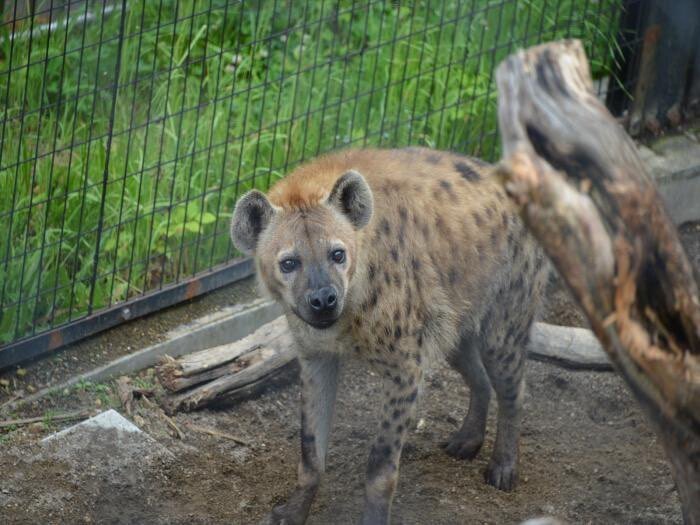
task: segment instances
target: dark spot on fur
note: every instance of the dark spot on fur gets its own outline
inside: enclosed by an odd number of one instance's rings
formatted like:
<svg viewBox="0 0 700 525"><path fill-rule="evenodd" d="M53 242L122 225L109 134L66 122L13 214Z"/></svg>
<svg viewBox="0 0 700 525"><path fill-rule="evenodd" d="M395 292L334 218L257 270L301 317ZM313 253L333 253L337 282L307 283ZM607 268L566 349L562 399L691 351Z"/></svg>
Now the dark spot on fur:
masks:
<svg viewBox="0 0 700 525"><path fill-rule="evenodd" d="M390 225L387 219L383 218L381 222L381 229L385 235L389 235L391 230Z"/></svg>
<svg viewBox="0 0 700 525"><path fill-rule="evenodd" d="M395 409L392 414L392 419L395 420L399 419L401 415L402 411L398 409Z"/></svg>
<svg viewBox="0 0 700 525"><path fill-rule="evenodd" d="M393 343L389 343L387 349L389 353L394 353L395 351L395 347Z"/></svg>
<svg viewBox="0 0 700 525"><path fill-rule="evenodd" d="M497 248L500 242L500 238L499 233L497 230L492 230L490 237L491 239L491 244L496 248Z"/></svg>
<svg viewBox="0 0 700 525"><path fill-rule="evenodd" d="M440 180L440 185L445 191L453 202L457 202L457 196L453 190L452 184L449 181L445 180Z"/></svg>
<svg viewBox="0 0 700 525"><path fill-rule="evenodd" d="M385 271L383 275L384 275L384 279L387 286L389 286L391 283L391 277L388 271Z"/></svg>
<svg viewBox="0 0 700 525"><path fill-rule="evenodd" d="M487 254L487 250L483 243L479 242L476 246L476 250L478 255L481 262L484 262L486 258Z"/></svg>
<svg viewBox="0 0 700 525"><path fill-rule="evenodd" d="M518 397L518 392L517 390L515 391L509 391L504 394L502 398L504 401L510 403L515 402Z"/></svg>
<svg viewBox="0 0 700 525"><path fill-rule="evenodd" d="M396 405L396 404L398 400L396 399L398 398L392 397L389 402L390 405Z"/></svg>
<svg viewBox="0 0 700 525"><path fill-rule="evenodd" d="M385 420L386 421L382 421L381 425L383 429L389 429L390 427L390 422Z"/></svg>
<svg viewBox="0 0 700 525"><path fill-rule="evenodd" d="M414 388L414 389L408 397L408 400L411 402L415 401L415 400L417 397L418 393L418 389L416 388Z"/></svg>
<svg viewBox="0 0 700 525"><path fill-rule="evenodd" d="M447 236L449 233L446 223L444 221L441 216L437 216L435 220L435 224L438 231L442 236Z"/></svg>
<svg viewBox="0 0 700 525"><path fill-rule="evenodd" d="M403 432L404 428L402 424L399 424L396 429L399 433Z"/></svg>
<svg viewBox="0 0 700 525"><path fill-rule="evenodd" d="M454 163L455 170L456 169L464 179L470 182L476 182L480 180L481 176L470 166L466 163L462 161L458 161Z"/></svg>
<svg viewBox="0 0 700 525"><path fill-rule="evenodd" d="M374 290L371 295L370 298L368 305L371 309L377 305L378 301L378 291Z"/></svg>
<svg viewBox="0 0 700 525"><path fill-rule="evenodd" d="M493 310L489 310L482 319L480 324L480 328L483 333L486 333L490 328L493 322L494 316Z"/></svg>
<svg viewBox="0 0 700 525"><path fill-rule="evenodd" d="M384 187L386 192L389 193L400 193L402 188L400 186L397 181L390 180L385 183Z"/></svg>
<svg viewBox="0 0 700 525"><path fill-rule="evenodd" d="M493 219L495 212L495 210L493 206L488 206L486 209L486 213L489 220Z"/></svg>
<svg viewBox="0 0 700 525"><path fill-rule="evenodd" d="M414 256L411 262L413 270L416 271L420 270L421 264L419 259Z"/></svg>
<svg viewBox="0 0 700 525"><path fill-rule="evenodd" d="M426 156L426 160L429 164L436 165L440 163L441 157L437 154L431 153Z"/></svg>
<svg viewBox="0 0 700 525"><path fill-rule="evenodd" d="M479 213L475 211L475 212L472 213L472 217L476 226L478 227L482 227L483 225L483 219Z"/></svg>
<svg viewBox="0 0 700 525"><path fill-rule="evenodd" d="M396 326L394 332L394 338L398 340L399 339L401 338L402 332L401 326Z"/></svg>
<svg viewBox="0 0 700 525"><path fill-rule="evenodd" d="M423 343L423 334L422 330L418 332L417 341L417 343L418 347L422 347Z"/></svg>
<svg viewBox="0 0 700 525"><path fill-rule="evenodd" d="M394 261L394 262L398 262L398 250L396 247L392 247L390 250L390 252L391 256Z"/></svg>
<svg viewBox="0 0 700 525"><path fill-rule="evenodd" d="M448 278L449 282L451 285L455 285L457 281L458 276L458 272L456 268L454 268L454 267L450 269Z"/></svg>
<svg viewBox="0 0 700 525"><path fill-rule="evenodd" d="M423 234L423 236L427 239L425 240L429 239L430 233L428 225L426 223L422 223L421 226L421 230Z"/></svg>
<svg viewBox="0 0 700 525"><path fill-rule="evenodd" d="M402 221L406 221L407 219L408 212L407 210L404 206L400 206L398 210L399 211L399 215Z"/></svg>
<svg viewBox="0 0 700 525"><path fill-rule="evenodd" d="M381 446L374 445L371 450L367 467L367 477L370 479L374 478L378 473L381 468L390 458L392 449L390 445L379 445Z"/></svg>
<svg viewBox="0 0 700 525"><path fill-rule="evenodd" d="M368 266L368 279L371 281L373 281L376 275L376 269L374 265L375 264L370 263Z"/></svg>

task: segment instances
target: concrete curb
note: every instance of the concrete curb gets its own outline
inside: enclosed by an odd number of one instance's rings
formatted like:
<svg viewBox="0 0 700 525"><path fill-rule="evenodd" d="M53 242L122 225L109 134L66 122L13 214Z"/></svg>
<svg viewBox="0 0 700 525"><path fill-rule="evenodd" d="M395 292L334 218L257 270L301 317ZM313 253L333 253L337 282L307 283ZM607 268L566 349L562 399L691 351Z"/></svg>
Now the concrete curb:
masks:
<svg viewBox="0 0 700 525"><path fill-rule="evenodd" d="M698 169L675 173L673 175L661 178L657 178L657 183L661 194L672 220L676 225L680 225L686 222L700 220L700 166Z"/></svg>
<svg viewBox="0 0 700 525"><path fill-rule="evenodd" d="M139 351L122 357L90 371L78 375L60 384L39 391L29 396L6 404L0 407L0 412L7 412L37 400L52 392L69 388L82 381L91 382L100 382L117 376L131 373L155 365L165 355L177 357L206 348L223 344L245 337L264 324L273 320L283 314L280 306L270 301L259 300L252 303L232 307L203 317L169 332L165 340Z"/></svg>
<svg viewBox="0 0 700 525"><path fill-rule="evenodd" d="M697 137L697 133L682 134L668 136L656 140L648 146L638 145L638 151L640 158L650 174L655 180L673 222L678 225L688 221L695 221L700 220L700 142Z"/></svg>

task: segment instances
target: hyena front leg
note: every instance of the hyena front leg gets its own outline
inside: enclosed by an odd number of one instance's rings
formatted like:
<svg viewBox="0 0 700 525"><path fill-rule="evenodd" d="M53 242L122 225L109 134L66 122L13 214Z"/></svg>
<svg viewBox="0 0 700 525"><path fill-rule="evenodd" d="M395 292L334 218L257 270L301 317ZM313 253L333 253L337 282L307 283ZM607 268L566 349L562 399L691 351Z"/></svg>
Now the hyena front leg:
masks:
<svg viewBox="0 0 700 525"><path fill-rule="evenodd" d="M385 387L385 399L382 407L380 429L371 450L367 466L367 472L364 513L362 525L379 525L388 524L390 519L391 505L398 479L399 461L407 432L413 421L416 401L422 376L420 367L392 367L388 365L380 365L379 369L383 371Z"/></svg>
<svg viewBox="0 0 700 525"><path fill-rule="evenodd" d="M293 525L302 524L306 521L310 508L319 486L325 467L328 439L335 403L339 363L337 355L320 353L311 355L304 355L299 357L301 369L301 458L298 469L298 485L285 503L275 507L270 515L262 523L270 525L274 524Z"/></svg>

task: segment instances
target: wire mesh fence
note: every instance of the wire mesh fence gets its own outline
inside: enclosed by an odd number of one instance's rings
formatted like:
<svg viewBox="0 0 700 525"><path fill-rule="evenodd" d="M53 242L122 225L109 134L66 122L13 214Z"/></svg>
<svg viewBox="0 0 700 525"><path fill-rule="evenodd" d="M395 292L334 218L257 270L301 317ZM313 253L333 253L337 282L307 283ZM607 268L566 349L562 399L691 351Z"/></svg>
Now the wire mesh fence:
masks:
<svg viewBox="0 0 700 525"><path fill-rule="evenodd" d="M231 263L237 256L228 239L228 220L237 197L250 188L265 189L295 165L318 154L340 147L424 145L461 151L492 160L498 157L493 67L515 49L562 37L582 38L602 91L609 85L619 46L620 0L418 0L410 2L367 0L180 0L46 1L5 2L0 37L0 238L0 345L21 341L138 297L147 297L174 284Z"/></svg>

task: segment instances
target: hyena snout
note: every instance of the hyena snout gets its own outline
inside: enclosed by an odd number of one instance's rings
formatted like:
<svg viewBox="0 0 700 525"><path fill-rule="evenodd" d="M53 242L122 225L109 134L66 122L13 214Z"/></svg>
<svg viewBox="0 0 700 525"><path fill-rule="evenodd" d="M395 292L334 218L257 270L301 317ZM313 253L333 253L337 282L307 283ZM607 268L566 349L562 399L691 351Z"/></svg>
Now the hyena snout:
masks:
<svg viewBox="0 0 700 525"><path fill-rule="evenodd" d="M327 316L334 313L337 308L338 302L338 293L334 286L324 286L308 293L307 298L310 307L314 314Z"/></svg>
<svg viewBox="0 0 700 525"><path fill-rule="evenodd" d="M318 329L323 329L331 326L339 319L342 309L342 298L336 287L331 284L326 284L313 288L306 292L306 304L303 310L305 313L301 318L312 326Z"/></svg>

